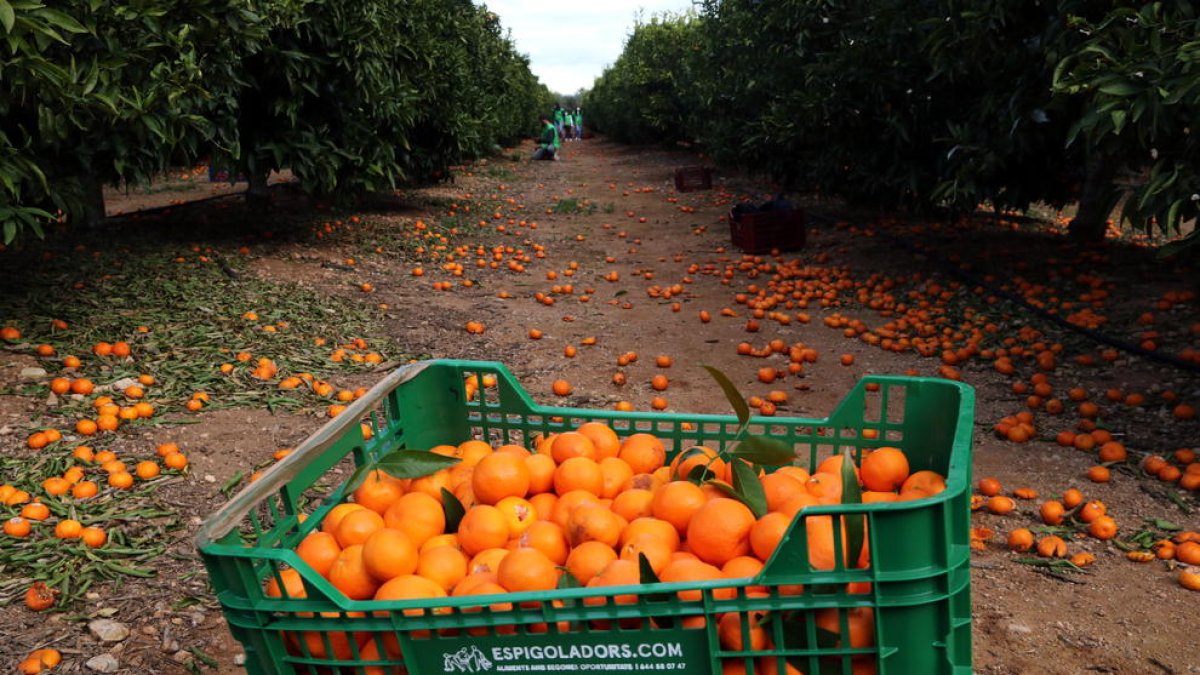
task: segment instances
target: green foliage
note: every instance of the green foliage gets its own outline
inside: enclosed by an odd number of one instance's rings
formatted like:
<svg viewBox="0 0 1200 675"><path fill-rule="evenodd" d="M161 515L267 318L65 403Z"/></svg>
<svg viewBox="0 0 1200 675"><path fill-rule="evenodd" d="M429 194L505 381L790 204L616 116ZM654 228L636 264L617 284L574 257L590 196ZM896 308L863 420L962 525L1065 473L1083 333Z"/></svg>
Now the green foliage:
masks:
<svg viewBox="0 0 1200 675"><path fill-rule="evenodd" d="M845 544L846 559L853 566L860 558L864 541L866 524L864 516L857 514L845 514L844 519L846 534ZM861 489L853 462L853 458L849 449L843 449L842 453L841 474L841 481L843 488L841 504L861 504Z"/></svg>
<svg viewBox="0 0 1200 675"><path fill-rule="evenodd" d="M466 510L460 499L444 487L439 490L442 497L443 512L445 517L445 524L444 532L448 534L452 533L456 533Z"/></svg>
<svg viewBox="0 0 1200 675"><path fill-rule="evenodd" d="M496 15L465 0L153 0L131 3L108 0L64 0L51 7L40 0L0 0L0 227L7 243L26 230L40 235L40 225L59 212L72 221L98 217L101 184L143 182L167 167L193 163L211 154L220 166L238 168L259 179L271 169L290 167L309 193L342 195L393 187L397 180L445 177L451 165L493 152L496 146L534 133L537 113L549 107L550 95L503 32Z"/></svg>
<svg viewBox="0 0 1200 675"><path fill-rule="evenodd" d="M253 175L288 166L300 179L306 190L319 194L352 193L393 187L397 179L426 179L446 176L450 165L489 153L498 142L509 141L532 132L543 88L530 73L528 63L501 32L497 16L464 0L416 0L402 4L383 0L314 0L271 4L269 44L246 63L248 86L241 92L239 123L243 163Z"/></svg>
<svg viewBox="0 0 1200 675"><path fill-rule="evenodd" d="M1074 17L1073 27L1088 37L1081 47L1061 61L1055 73L1054 90L1064 96L1084 101L1084 109L1068 131L1067 144L1080 146L1120 164L1132 178L1126 189L1122 217L1135 225L1152 221L1164 230L1177 232L1181 223L1200 216L1200 170L1195 162L1200 153L1200 142L1193 130L1200 117L1200 14L1193 2L1179 1L1117 7L1099 20Z"/></svg>
<svg viewBox="0 0 1200 675"><path fill-rule="evenodd" d="M692 55L698 48L698 22L693 14L665 14L653 17L648 23L638 22L616 63L598 79L584 101L587 124L617 140L635 143L669 143L685 139L696 102L689 96L695 77L692 71L695 60Z"/></svg>
<svg viewBox="0 0 1200 675"><path fill-rule="evenodd" d="M87 0L68 0L51 8L37 0L0 0L0 27L4 30L0 72L0 182L4 183L0 217L8 242L25 226L37 233L35 218L47 219L49 210L80 215L101 182L141 180L175 162L185 162L197 156L215 135L212 118L220 116L221 95L234 87L235 41L252 42L263 34L257 30L257 17L236 0L162 0L135 4Z"/></svg>
<svg viewBox="0 0 1200 675"><path fill-rule="evenodd" d="M944 157L930 201L968 211L985 199L1000 209L1023 209L1038 200L1061 206L1076 197L1085 159L1079 148L1068 148L1063 141L1068 127L1079 112L1077 103L1052 95L1053 62L1076 47L1082 36L1068 29L1062 13L1088 10L1089 3L1069 0L1036 8L1013 3L984 3L956 0L939 4L948 7L944 20L934 14L922 24L927 27L920 50L927 56L931 82L942 94L942 107L930 112L939 127L931 130Z"/></svg>
<svg viewBox="0 0 1200 675"><path fill-rule="evenodd" d="M1194 4L1183 0L1140 4L1062 0L1041 3L964 0L773 0L769 2L703 0L698 16L667 17L637 26L621 57L598 79L586 102L596 127L620 140L633 142L696 141L719 162L765 173L787 186L841 195L858 202L894 208L971 210L984 201L1000 208L1024 208L1036 201L1062 205L1093 193L1101 195L1100 233L1106 206L1129 194L1123 215L1136 226L1155 222L1168 229L1195 215L1200 204L1194 126L1200 106L1200 36Z"/></svg>
<svg viewBox="0 0 1200 675"><path fill-rule="evenodd" d="M719 385L727 400L734 409L741 429L745 428L750 419L750 412L748 404L735 385L722 371L712 366L704 365L702 366Z"/></svg>
<svg viewBox="0 0 1200 675"><path fill-rule="evenodd" d="M719 161L761 171L787 184L839 194L863 203L924 209L943 204L972 209L982 199L998 199L1005 206L1026 206L1031 199L1064 199L1067 181L1047 182L1047 174L1062 173L1065 159L1060 136L1067 124L1049 116L1051 69L1038 46L1060 38L1065 29L1054 29L1055 13L1037 13L1013 3L980 3L963 0L875 1L737 3L711 1L704 3L700 26L705 46L692 70L705 74L694 89L702 99L690 133Z"/></svg>

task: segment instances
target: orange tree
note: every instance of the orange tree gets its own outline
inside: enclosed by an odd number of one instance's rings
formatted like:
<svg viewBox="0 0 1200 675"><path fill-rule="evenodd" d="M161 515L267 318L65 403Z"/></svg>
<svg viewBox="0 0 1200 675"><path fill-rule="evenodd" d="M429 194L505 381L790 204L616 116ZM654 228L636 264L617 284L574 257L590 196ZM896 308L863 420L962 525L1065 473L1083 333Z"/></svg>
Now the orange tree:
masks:
<svg viewBox="0 0 1200 675"><path fill-rule="evenodd" d="M618 60L597 79L584 101L589 119L596 129L620 141L639 143L672 143L689 138L692 111L700 102L691 97L695 60L693 53L698 47L698 25L694 16L665 14L637 24Z"/></svg>
<svg viewBox="0 0 1200 675"><path fill-rule="evenodd" d="M449 165L491 153L497 144L531 136L537 131L537 113L550 109L550 91L532 76L528 62L505 35L497 15L466 0L443 0L426 34L433 39L428 63L432 66L421 70L417 82L420 102L416 133L412 134L403 169L408 176L419 179L446 176Z"/></svg>
<svg viewBox="0 0 1200 675"><path fill-rule="evenodd" d="M234 0L158 1L133 4L76 0L48 5L38 0L1 0L0 9L0 119L0 225L7 243L26 227L40 234L40 225L58 209L79 219L103 216L100 184L125 180L145 180L168 165L193 159L219 134L220 107L237 83L234 70L237 54L262 36L257 17Z"/></svg>
<svg viewBox="0 0 1200 675"><path fill-rule="evenodd" d="M392 187L398 178L423 179L444 175L449 165L489 152L498 141L510 139L533 127L531 95L538 86L524 61L501 35L496 17L465 0L415 0L404 4L381 0L315 0L307 2L269 4L265 10L270 32L264 48L246 58L243 73L247 85L238 92L238 142L220 161L237 163L250 177L252 191L265 184L267 171L289 166L307 191L319 194L343 194Z"/></svg>
<svg viewBox="0 0 1200 675"><path fill-rule="evenodd" d="M492 143L509 143L535 135L538 131L538 115L549 110L553 104L553 95L547 87L532 76L528 57L519 53L511 39L507 36L497 15L484 8L476 8L469 2L463 2L459 10L463 18L461 30L466 34L466 40L458 40L454 51L465 78L454 90L460 111L466 112L474 128L458 151L473 157L490 151Z"/></svg>
<svg viewBox="0 0 1200 675"><path fill-rule="evenodd" d="M290 167L309 193L342 195L390 187L398 180L444 175L447 166L492 151L496 143L532 133L538 111L550 97L501 30L496 16L464 0L416 0L404 3L376 0L151 0L134 4L89 0L69 0L49 6L42 0L0 0L0 233L5 244L26 230L40 235L42 224L60 214L75 222L103 217L102 184L146 181L164 169L212 156L219 165L244 170L256 195L270 169Z"/></svg>
<svg viewBox="0 0 1200 675"><path fill-rule="evenodd" d="M1085 106L1068 132L1067 144L1084 148L1090 172L1110 184L1113 177L1122 177L1119 188L1099 191L1080 203L1079 236L1097 236L1091 228L1123 199L1122 218L1133 223L1152 223L1168 231L1200 215L1200 172L1195 164L1200 148L1194 128L1200 118L1200 13L1192 2L1162 2L1118 7L1098 20L1073 17L1071 25L1088 39L1057 66L1054 91L1073 100L1082 100ZM1194 229L1188 244L1197 242ZM1084 214L1085 208L1097 212Z"/></svg>
<svg viewBox="0 0 1200 675"><path fill-rule="evenodd" d="M892 208L973 210L982 201L1007 210L1041 202L1059 205L1081 202L1071 233L1086 239L1102 237L1112 205L1127 195L1125 215L1133 224L1173 227L1195 214L1196 174L1187 161L1196 151L1190 127L1197 114L1196 11L1187 1L1132 5L1121 2L981 3L964 0L924 0L727 2L704 0L697 18L680 20L689 30L652 30L640 25L619 60L599 78L587 101L596 126L628 141L673 140L654 126L673 110L683 109L681 138L699 141L718 161L766 172L790 187L817 189L866 203ZM672 56L649 60L644 54Z"/></svg>

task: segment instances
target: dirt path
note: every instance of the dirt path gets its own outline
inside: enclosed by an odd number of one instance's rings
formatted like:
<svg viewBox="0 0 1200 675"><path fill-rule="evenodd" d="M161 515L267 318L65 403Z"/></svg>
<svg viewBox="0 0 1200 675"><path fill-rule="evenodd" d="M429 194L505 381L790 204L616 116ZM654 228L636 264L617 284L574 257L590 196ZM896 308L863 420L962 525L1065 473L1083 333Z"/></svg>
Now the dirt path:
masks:
<svg viewBox="0 0 1200 675"><path fill-rule="evenodd" d="M400 316L388 325L397 342L426 345L431 356L494 359L509 365L537 400L579 406L610 406L623 399L646 411L655 395L666 397L671 411L727 413L727 404L699 364L713 364L730 374L744 393L761 395L780 387L791 395L780 415L824 416L862 373L936 373L938 360L881 351L820 324L831 310L812 307L812 323L783 326L764 320L758 333L745 332L748 310L733 297L746 289L744 277L724 286L715 271L741 259L721 218L734 195L765 193L746 182L731 182L729 192L676 193L671 184L674 169L696 159L596 142L567 145L563 162L520 165L510 180L466 178L448 196L515 200L501 219L490 218L485 231L506 224L501 241L543 246L545 255L521 275L479 274L480 285L437 295L438 318L428 317L427 293L400 267L385 266L377 277L380 297ZM1176 584L1172 575L1128 563L1116 548L1085 537L1071 542L1072 549L1095 552L1099 560L1088 576L1064 581L1013 562L1002 541L1010 529L1035 523L1038 501L1022 502L1016 513L1002 517L979 512L975 524L997 530L997 539L977 555L974 570L975 666L978 673L1043 673L1185 671L1196 666L1188 651L1190 609L1196 599ZM1023 409L1005 379L984 366L964 369L964 376L979 392L975 477L995 476L1008 488L1033 487L1047 499L1074 485L1105 501L1127 529L1136 529L1144 518L1166 518L1195 529L1199 521L1141 490L1142 479L1121 474L1108 486L1096 486L1082 477L1095 458L1042 441L1020 446L996 439L989 429L999 418ZM825 269L848 268L856 279L881 271L899 276L934 271L882 241L850 229L814 224L801 258ZM821 356L802 376L768 386L754 379L763 360L737 356L736 345L746 340L760 346L776 338L812 346ZM1155 384L1196 395L1195 380L1136 359L1122 357L1117 369L1096 372L1074 371L1063 377L1098 393L1106 387ZM1137 429L1138 424L1174 425L1160 416L1129 412L1128 427L1109 420L1131 447L1162 454L1187 443L1188 429ZM660 394L649 387L655 354L671 355L670 388ZM550 384L559 377L573 383L575 393L564 401L550 395ZM646 290L680 284L685 292L669 300L649 296ZM565 359L563 349L593 335L598 342ZM461 327L472 318L488 325L483 336L468 336ZM850 305L842 314L879 323L872 311ZM642 357L626 368L617 367L617 357L632 350ZM1006 319L1012 329L1027 321L1046 331L1052 329L1020 315ZM554 296L551 288L570 281L575 294ZM557 212L568 199L583 205L575 214ZM558 300L545 306L530 296L540 291ZM837 364L842 353L855 355L853 368ZM717 317L705 325L696 318L702 309ZM617 371L627 376L624 387L611 383ZM1122 302L1142 302L1135 291L1124 294ZM722 308L735 309L737 317L720 317ZM539 341L527 337L532 328L544 333ZM1050 418L1046 427L1066 427ZM563 276L577 262L574 277ZM615 271L619 282L604 280ZM536 221L537 230L519 224Z"/></svg>
<svg viewBox="0 0 1200 675"><path fill-rule="evenodd" d="M863 373L936 375L940 359L885 351L822 323L835 314L876 327L887 320L853 298L853 284L843 286L834 306L792 306L789 325L761 318L757 332L746 331L751 310L735 296L772 278L772 256L748 259L730 245L725 213L741 194L763 199L768 188L738 177L719 178L719 190L679 194L670 183L675 168L697 162L693 157L591 141L566 144L563 161L536 163L493 160L458 174L455 184L399 195L419 210L383 208L362 213L365 229L354 236L249 242L246 253L249 274L274 283L298 285L358 306L383 307L381 332L366 337L386 353L494 360L509 366L537 401L582 407L611 407L622 400L643 411L660 395L672 412L728 413L728 404L699 364L717 365L749 396L780 388L790 396L778 415L824 417ZM973 556L974 662L979 673L1200 672L1193 650L1196 599L1158 562L1136 566L1111 544L1084 537L1070 540L1071 549L1097 555L1089 574L1059 578L1019 563L1003 544L1009 530L1035 524L1039 500L1019 500L1017 511L1004 517L977 512L974 525L995 529L997 536ZM978 393L974 477L995 476L1008 490L1031 486L1046 499L1074 486L1106 503L1125 531L1137 530L1146 518L1170 520L1189 529L1200 529L1200 521L1163 497L1158 481L1120 470L1108 485L1090 484L1083 475L1096 458L1052 442L1057 431L1074 428L1076 417L1037 414L1038 438L1020 445L995 437L992 424L1025 408L1025 397L1013 394L1012 381L980 360L958 368ZM992 311L1006 336L1026 324L1046 332L1046 341L1065 344L1055 387L1082 386L1098 401L1106 388L1148 392L1152 402L1137 407L1108 406L1104 423L1133 450L1163 454L1192 444L1197 423L1175 421L1157 394L1170 389L1185 400L1200 401L1196 378L1128 356L1105 368L1075 367L1067 357L1100 349L1013 310L987 309L977 295L963 291L953 306ZM189 492L182 496L205 514L223 500L218 487L240 471L248 471L274 448L295 445L322 422L319 417L249 411L205 413L181 435L184 442L201 448ZM922 288L935 266L900 250L863 220L813 219L800 258L816 278L858 280L880 273L908 282L897 294ZM1127 324L1180 279L1137 248L1120 248L1104 266L1076 271L1102 273L1115 288L1110 313ZM976 233L923 230L923 239L980 266L1024 250L1019 273L1036 278L1040 255L1056 255L1052 245L1031 245L1030 234L983 227ZM233 673L238 646L224 631L210 603L188 615L161 607L141 625L170 621L175 633L195 631L206 653L217 655L219 673ZM814 348L820 357L800 374L766 386L755 378L761 366L786 367L786 354L765 359L737 355L739 342L761 346L776 338ZM1197 317L1195 304L1187 301L1159 314L1163 342L1181 337ZM448 227L446 250L396 237L419 220ZM143 662L168 672L185 667L157 655L164 632L153 628L142 637ZM575 389L566 399L551 395L551 382L567 379ZM666 392L653 391L648 381L661 372L671 380ZM487 329L478 336L465 332L466 321L482 321ZM521 273L506 267L521 251L528 255ZM654 367L657 354L674 359L669 370ZM633 351L639 360L619 368L618 356ZM64 663L64 672L83 672L78 659ZM216 249L231 255L239 243L224 242ZM821 214L837 213L833 204L814 204ZM36 625L25 620L17 630L31 635ZM839 364L841 354L854 355L852 367ZM374 376L364 373L353 382L367 385ZM372 294L357 292L362 283L373 284ZM627 379L623 387L612 382L618 371ZM976 244L986 233L988 255ZM714 318L701 323L702 309Z"/></svg>
<svg viewBox="0 0 1200 675"><path fill-rule="evenodd" d="M192 169L160 175L153 183L140 186L106 187L104 193L107 216L126 216L150 209L160 209L194 203L200 200L215 199L241 194L246 190L247 184L245 180L234 182L209 180L207 166L200 166ZM276 185L291 182L293 178L289 169L281 172L271 172L268 177L268 185Z"/></svg>

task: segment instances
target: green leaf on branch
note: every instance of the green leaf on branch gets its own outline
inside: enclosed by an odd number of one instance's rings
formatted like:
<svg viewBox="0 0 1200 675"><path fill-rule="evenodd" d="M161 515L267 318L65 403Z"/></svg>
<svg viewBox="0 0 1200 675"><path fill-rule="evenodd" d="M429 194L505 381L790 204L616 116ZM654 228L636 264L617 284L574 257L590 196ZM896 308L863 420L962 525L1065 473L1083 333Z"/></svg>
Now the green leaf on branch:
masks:
<svg viewBox="0 0 1200 675"><path fill-rule="evenodd" d="M706 484L716 488L729 497L741 501L741 497L735 488L729 484L719 480L710 480Z"/></svg>
<svg viewBox="0 0 1200 675"><path fill-rule="evenodd" d="M732 464L733 470L733 490L736 497L750 509L756 519L764 516L768 511L765 492L754 468L745 462L734 460Z"/></svg>
<svg viewBox="0 0 1200 675"><path fill-rule="evenodd" d="M684 480L699 485L709 481L715 480L717 476L711 468L709 463L698 464L690 468L686 476L681 477Z"/></svg>
<svg viewBox="0 0 1200 675"><path fill-rule="evenodd" d="M15 13L11 5L5 0L0 0L0 25L3 25L5 32L11 33L15 22Z"/></svg>
<svg viewBox="0 0 1200 675"><path fill-rule="evenodd" d="M86 33L87 29L74 18L70 15L60 11L47 8L41 8L38 13L43 18L47 19L49 23L55 27L70 33Z"/></svg>
<svg viewBox="0 0 1200 675"><path fill-rule="evenodd" d="M704 365L703 367L717 382L722 389L728 401L734 409L742 429L747 424L750 418L750 413L748 405L735 386L732 382L725 374L715 367Z"/></svg>
<svg viewBox="0 0 1200 675"><path fill-rule="evenodd" d="M402 479L418 478L428 476L442 469L454 466L461 462L460 458L445 456L427 451L413 450L397 450L381 458L376 466L395 478Z"/></svg>
<svg viewBox="0 0 1200 675"><path fill-rule="evenodd" d="M689 481L698 484L716 476L709 467L713 460L710 461L693 466L686 475L681 476L681 479ZM681 465L691 457L699 455L706 456L706 449L700 446L692 446L682 451L678 459Z"/></svg>
<svg viewBox="0 0 1200 675"><path fill-rule="evenodd" d="M727 453L732 457L744 459L757 464L776 465L790 464L795 460L796 456L791 444L771 437L759 435L753 435L745 438L734 448Z"/></svg>
<svg viewBox="0 0 1200 675"><path fill-rule="evenodd" d="M1114 110L1110 113L1115 133L1119 135L1124 128L1127 116L1126 110Z"/></svg>
<svg viewBox="0 0 1200 675"><path fill-rule="evenodd" d="M1102 85L1097 89L1102 93L1117 96L1125 97L1137 92L1141 89L1126 81L1119 81Z"/></svg>
<svg viewBox="0 0 1200 675"><path fill-rule="evenodd" d="M383 470L394 478L403 479L419 478L433 474L442 469L451 467L461 462L460 458L446 456L426 451L400 449L392 452L372 463L368 463L358 467L347 482L346 491L350 492L356 489L372 471Z"/></svg>

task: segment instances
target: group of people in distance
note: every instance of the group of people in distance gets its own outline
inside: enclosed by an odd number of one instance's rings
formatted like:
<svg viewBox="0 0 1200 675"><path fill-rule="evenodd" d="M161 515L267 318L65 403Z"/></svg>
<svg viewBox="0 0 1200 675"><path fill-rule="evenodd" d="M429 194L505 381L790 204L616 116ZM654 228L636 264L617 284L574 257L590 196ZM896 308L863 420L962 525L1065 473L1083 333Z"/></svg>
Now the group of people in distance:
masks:
<svg viewBox="0 0 1200 675"><path fill-rule="evenodd" d="M540 116L542 128L537 147L533 156L533 160L559 160L559 152L563 140L583 140L582 112L577 106L573 111L563 109L560 103L556 103L552 113Z"/></svg>

